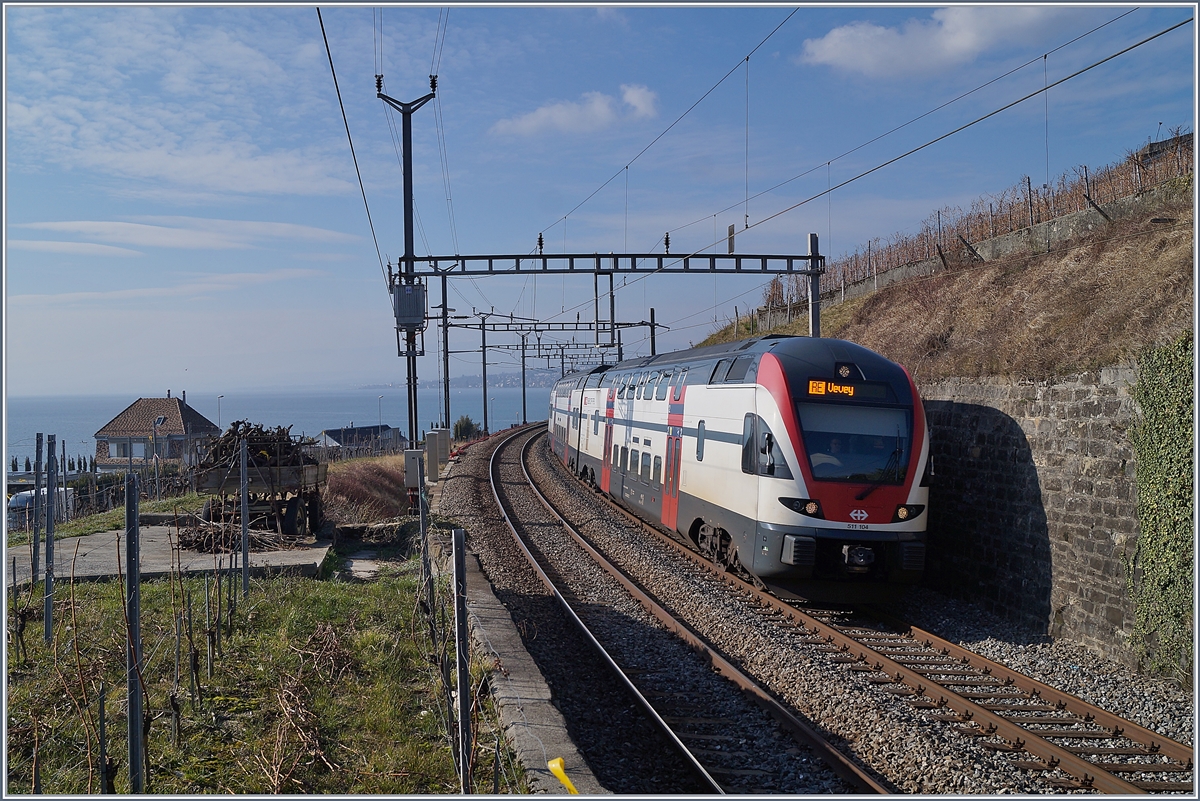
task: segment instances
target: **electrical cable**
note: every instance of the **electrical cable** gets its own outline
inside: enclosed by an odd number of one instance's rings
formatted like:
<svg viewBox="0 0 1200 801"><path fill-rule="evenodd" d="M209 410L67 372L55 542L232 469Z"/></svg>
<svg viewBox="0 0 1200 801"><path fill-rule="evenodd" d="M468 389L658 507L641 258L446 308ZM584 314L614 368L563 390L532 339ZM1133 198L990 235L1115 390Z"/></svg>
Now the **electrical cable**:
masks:
<svg viewBox="0 0 1200 801"><path fill-rule="evenodd" d="M1194 21L1193 17L1188 18L1091 64L1044 87L1006 104L986 114L841 182L800 202L787 207L753 224L748 228L755 228L795 209L871 174L952 136L1055 87L1060 85ZM639 276L621 287L622 289L658 273L660 269L654 269ZM697 255L701 249L674 259L673 264L681 263L683 258ZM585 301L563 312L583 308L589 301ZM713 246L719 242L714 242L705 248Z"/></svg>
<svg viewBox="0 0 1200 801"><path fill-rule="evenodd" d="M386 272L372 220L359 167L357 160L339 87L328 41L319 7L316 8L327 54L344 123L358 180L364 203L372 236L383 276L386 283L387 277Z"/></svg>
<svg viewBox="0 0 1200 801"><path fill-rule="evenodd" d="M913 124L1033 64L1047 55L1052 54L1116 22L1139 9L1134 8L1075 37L1052 49L1042 56L1032 59L982 84L943 103L830 159L830 162L837 161ZM820 164L753 195L748 199L755 199L778 189L787 184L811 174L825 164ZM708 215L704 217L670 230L671 234L708 219ZM720 214L734 209L738 203L736 202L720 210L715 214ZM662 241L661 237L649 250L654 250Z"/></svg>
<svg viewBox="0 0 1200 801"><path fill-rule="evenodd" d="M635 162L655 144L669 132L740 67L744 61L765 44L799 9L794 9L742 59L686 110L631 159L626 164L625 169ZM549 230L561 222L565 223L570 214L575 212L594 197L620 175L623 170L619 170L608 179L572 209L542 231Z"/></svg>

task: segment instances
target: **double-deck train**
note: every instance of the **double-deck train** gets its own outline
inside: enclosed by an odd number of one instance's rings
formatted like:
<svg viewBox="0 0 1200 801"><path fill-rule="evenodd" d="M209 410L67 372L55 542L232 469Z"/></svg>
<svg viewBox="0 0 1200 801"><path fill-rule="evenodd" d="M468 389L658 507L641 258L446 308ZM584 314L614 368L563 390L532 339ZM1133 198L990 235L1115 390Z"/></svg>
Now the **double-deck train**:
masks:
<svg viewBox="0 0 1200 801"><path fill-rule="evenodd" d="M928 491L932 470L925 413L912 378L903 367L859 345L838 339L767 336L754 339L634 359L564 376L551 393L548 425L551 449L564 465L647 521L676 534L717 564L744 570L779 594L817 601L864 601L885 599L895 586L917 582L924 572Z"/></svg>

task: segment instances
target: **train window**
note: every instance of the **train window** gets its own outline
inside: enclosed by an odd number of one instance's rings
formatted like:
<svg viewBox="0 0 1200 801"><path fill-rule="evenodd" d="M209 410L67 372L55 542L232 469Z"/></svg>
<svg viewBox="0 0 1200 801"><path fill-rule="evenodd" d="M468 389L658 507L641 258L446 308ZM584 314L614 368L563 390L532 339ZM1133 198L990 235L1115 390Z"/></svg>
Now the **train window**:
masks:
<svg viewBox="0 0 1200 801"><path fill-rule="evenodd" d="M685 385L688 372L688 368L684 368L681 373L677 373L673 386L672 400L677 402L681 399L682 389Z"/></svg>
<svg viewBox="0 0 1200 801"><path fill-rule="evenodd" d="M703 461L704 455L705 431L705 420L699 420L697 427L697 436L696 455L697 461Z"/></svg>
<svg viewBox="0 0 1200 801"><path fill-rule="evenodd" d="M619 446L613 444L612 459L611 464L613 469L617 469L619 465L619 454L620 450Z"/></svg>
<svg viewBox="0 0 1200 801"><path fill-rule="evenodd" d="M639 473L639 450L631 450L630 453L629 470L636 478Z"/></svg>
<svg viewBox="0 0 1200 801"><path fill-rule="evenodd" d="M593 420L593 426L592 435L598 435L599 423L600 416L598 410L593 410L592 416Z"/></svg>
<svg viewBox="0 0 1200 801"><path fill-rule="evenodd" d="M757 420L758 470L760 475L786 479L794 478L792 473L773 433L765 421L760 416Z"/></svg>
<svg viewBox="0 0 1200 801"><path fill-rule="evenodd" d="M673 374L669 373L665 373L660 380L656 391L655 398L657 400L666 400L671 384Z"/></svg>
<svg viewBox="0 0 1200 801"><path fill-rule="evenodd" d="M742 382L745 378L748 370L757 355L743 355L735 359L731 365L725 378L725 382Z"/></svg>
<svg viewBox="0 0 1200 801"><path fill-rule="evenodd" d="M903 483L910 457L912 422L910 409L873 407L823 403L796 403L801 425L804 448L808 455L814 478L828 480L868 481L895 484Z"/></svg>
<svg viewBox="0 0 1200 801"><path fill-rule="evenodd" d="M620 469L622 473L627 471L629 453L627 446L622 446L621 450Z"/></svg>
<svg viewBox="0 0 1200 801"><path fill-rule="evenodd" d="M653 461L653 483L655 487L661 486L662 457L654 456Z"/></svg>
<svg viewBox="0 0 1200 801"><path fill-rule="evenodd" d="M649 483L651 478L651 455L647 450L641 453L641 480L645 483Z"/></svg>
<svg viewBox="0 0 1200 801"><path fill-rule="evenodd" d="M742 441L742 457L741 464L742 472L753 474L757 472L756 422L757 414L745 414Z"/></svg>
<svg viewBox="0 0 1200 801"><path fill-rule="evenodd" d="M724 381L732 360L727 359L723 359L717 362L710 379L709 383L720 383Z"/></svg>
<svg viewBox="0 0 1200 801"><path fill-rule="evenodd" d="M647 383L650 377L650 373L643 373L640 377L635 397L640 400L643 399Z"/></svg>

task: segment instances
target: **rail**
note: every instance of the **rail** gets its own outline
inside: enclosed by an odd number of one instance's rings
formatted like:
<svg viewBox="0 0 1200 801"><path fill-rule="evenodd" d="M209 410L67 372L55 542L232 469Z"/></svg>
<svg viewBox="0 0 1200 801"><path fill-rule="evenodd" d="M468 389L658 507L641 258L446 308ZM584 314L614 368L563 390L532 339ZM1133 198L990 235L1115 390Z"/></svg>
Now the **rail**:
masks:
<svg viewBox="0 0 1200 801"><path fill-rule="evenodd" d="M692 629L672 615L619 569L596 550L563 516L543 494L529 474L525 459L528 449L538 437L545 435L544 431L529 439L523 448L521 461L524 474L529 486L542 504L560 523L573 540L647 610L669 630L706 658L715 670L745 692L795 739L808 746L841 778L863 793L888 794L888 789L817 733L813 728L781 703L752 679L713 649Z"/></svg>

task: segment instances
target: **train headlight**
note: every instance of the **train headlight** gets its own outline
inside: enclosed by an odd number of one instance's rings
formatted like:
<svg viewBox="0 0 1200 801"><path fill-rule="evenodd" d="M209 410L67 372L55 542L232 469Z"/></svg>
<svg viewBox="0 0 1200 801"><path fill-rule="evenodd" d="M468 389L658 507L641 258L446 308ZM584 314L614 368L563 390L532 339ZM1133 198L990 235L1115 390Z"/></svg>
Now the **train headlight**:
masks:
<svg viewBox="0 0 1200 801"><path fill-rule="evenodd" d="M822 519L824 519L824 517L819 500L796 498L780 497L779 500L784 506L802 515Z"/></svg>
<svg viewBox="0 0 1200 801"><path fill-rule="evenodd" d="M924 505L913 505L900 505L897 507L892 520L893 523L904 522L915 518L921 514L924 510Z"/></svg>

